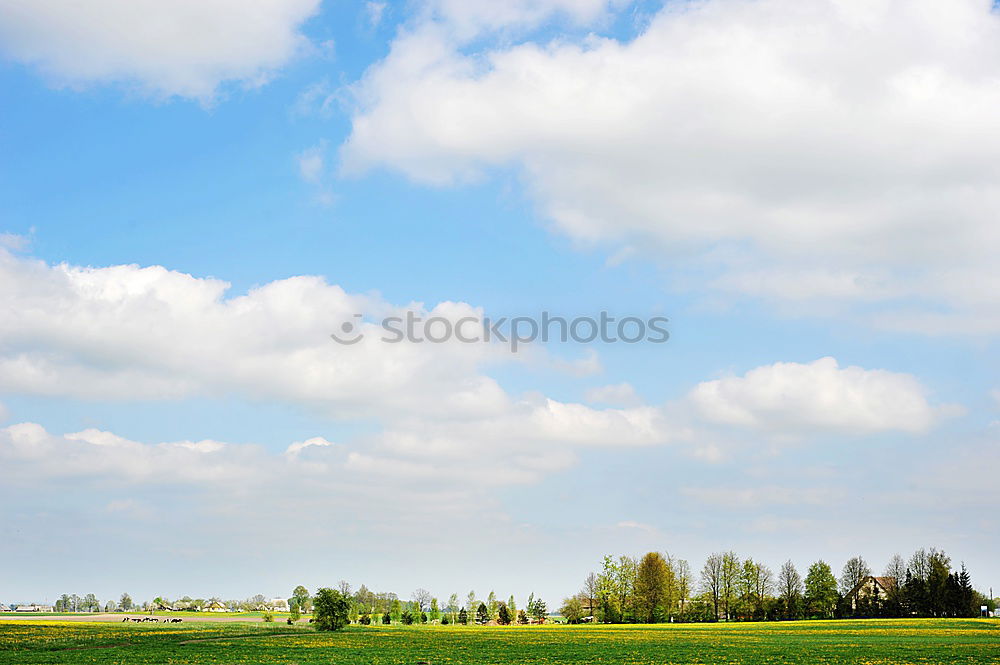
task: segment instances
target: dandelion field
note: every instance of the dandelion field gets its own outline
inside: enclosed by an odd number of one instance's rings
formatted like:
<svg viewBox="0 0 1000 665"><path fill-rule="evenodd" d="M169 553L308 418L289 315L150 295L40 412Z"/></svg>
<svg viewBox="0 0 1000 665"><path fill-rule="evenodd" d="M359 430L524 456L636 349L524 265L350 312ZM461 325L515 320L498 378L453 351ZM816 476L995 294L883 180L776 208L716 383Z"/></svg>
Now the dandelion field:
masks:
<svg viewBox="0 0 1000 665"><path fill-rule="evenodd" d="M532 663L627 663L632 665L701 664L755 665L774 664L941 665L962 664L1000 664L1000 622L993 620L920 620L908 620L709 624L682 624L647 626L592 626L466 627L431 626L351 627L338 633L318 633L308 627L246 623L213 624L199 623L169 626L46 621L0 622L0 663L61 664L65 663L196 664L276 663L301 665L324 664L460 664L502 665Z"/></svg>

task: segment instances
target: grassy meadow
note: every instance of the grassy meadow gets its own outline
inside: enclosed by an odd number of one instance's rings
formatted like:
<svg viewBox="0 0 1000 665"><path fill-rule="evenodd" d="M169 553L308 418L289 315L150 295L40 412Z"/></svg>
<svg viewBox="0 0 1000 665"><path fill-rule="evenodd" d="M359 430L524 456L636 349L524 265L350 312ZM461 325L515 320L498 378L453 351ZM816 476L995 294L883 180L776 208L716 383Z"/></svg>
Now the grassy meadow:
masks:
<svg viewBox="0 0 1000 665"><path fill-rule="evenodd" d="M607 663L639 665L694 664L759 665L770 664L846 664L869 665L910 664L1000 664L1000 621L948 619L716 624L682 624L647 626L593 626L465 627L432 626L350 627L338 633L319 633L306 626L254 623L155 625L45 621L0 622L0 663L61 664L65 663L192 664L263 663L298 664L391 664L440 663L477 665Z"/></svg>

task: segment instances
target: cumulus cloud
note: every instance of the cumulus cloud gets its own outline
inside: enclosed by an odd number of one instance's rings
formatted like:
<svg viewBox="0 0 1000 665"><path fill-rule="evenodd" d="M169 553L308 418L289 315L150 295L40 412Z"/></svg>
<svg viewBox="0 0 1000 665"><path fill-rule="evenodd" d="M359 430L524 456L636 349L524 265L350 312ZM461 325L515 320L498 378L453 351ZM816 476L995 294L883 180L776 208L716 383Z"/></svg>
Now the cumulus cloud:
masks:
<svg viewBox="0 0 1000 665"><path fill-rule="evenodd" d="M417 473L428 464L439 478L476 475L491 484L538 480L544 472L575 463L574 447L651 445L672 440L671 426L660 409L649 407L601 409L534 396L509 395L482 367L513 357L504 345L477 343L384 343L385 330L357 315L381 317L415 312L425 320L439 316L453 322L464 317L482 318L482 311L465 303L443 302L429 308L415 302L401 307L374 297L348 293L318 277L297 277L265 284L244 295L228 296L228 284L171 271L161 267L114 266L101 269L49 264L0 252L0 389L13 393L112 401L172 399L195 396L233 396L242 399L284 403L334 419L375 419L383 430L359 442L352 464ZM326 439L316 438L292 444L286 451L288 458L312 457L318 448L336 448ZM133 451L133 446L104 433L89 431L66 438ZM334 332L359 342L340 345L330 338ZM447 469L434 470L445 459Z"/></svg>
<svg viewBox="0 0 1000 665"><path fill-rule="evenodd" d="M714 428L731 425L744 432L783 435L815 430L866 433L885 431L926 432L948 409L930 405L925 389L914 376L857 367L842 368L830 357L809 364L779 363L697 385L685 399L663 405L643 406L628 383L591 390L587 401L603 403L605 408L555 400L540 394L512 395L483 369L513 357L503 344L385 344L381 327L364 319L415 311L426 320L431 315L454 321L467 316L482 318L484 312L466 303L396 305L374 296L352 294L317 277L296 277L265 284L243 295L229 295L227 283L179 273L160 267L117 266L94 268L49 264L0 252L0 390L11 393L110 401L162 400L205 395L283 403L336 420L370 418L379 428L337 446L322 436L290 444L282 458L322 465L326 455L342 455L342 465L379 476L432 478L446 488L474 481L483 486L539 482L545 475L574 465L582 449L674 445L691 456L718 461L728 442ZM31 458L53 455L69 468L117 473L141 480L175 459L211 477L261 467L252 449L208 441L163 444L148 449L105 432L89 430L55 440L35 425L20 425L8 430L9 448ZM338 344L330 338L332 332L359 338L356 344ZM96 450L113 451L112 460L91 464Z"/></svg>
<svg viewBox="0 0 1000 665"><path fill-rule="evenodd" d="M696 3L667 3L639 36L628 42L602 38L466 48L449 27L457 18L429 20L400 33L389 55L358 82L352 132L341 151L346 172L388 165L421 182L443 185L480 177L494 167L521 167L543 214L574 239L651 252L671 263L687 285L785 302L885 303L874 325L944 333L1000 331L1000 313L992 289L1000 278L993 258L1000 247L1000 229L993 220L1000 203L1000 169L994 156L1000 148L1000 88L990 64L1000 59L1000 19L987 0L854 2L846 0L708 0Z"/></svg>
<svg viewBox="0 0 1000 665"><path fill-rule="evenodd" d="M934 407L928 402L926 390L914 376L882 370L870 370L855 366L841 368L834 358L826 357L807 364L781 362L751 370L744 375L704 382L695 387L687 398L706 421L775 432L841 431L867 433L893 430L917 433L926 432L940 417L954 412L954 407Z"/></svg>
<svg viewBox="0 0 1000 665"><path fill-rule="evenodd" d="M247 3L230 0L106 0L70 3L55 0L0 0L0 49L13 59L36 66L56 82L72 85L119 82L133 85L156 96L178 96L210 100L220 84L230 81L252 86L260 84L309 45L299 28L319 8L320 0L253 0Z"/></svg>

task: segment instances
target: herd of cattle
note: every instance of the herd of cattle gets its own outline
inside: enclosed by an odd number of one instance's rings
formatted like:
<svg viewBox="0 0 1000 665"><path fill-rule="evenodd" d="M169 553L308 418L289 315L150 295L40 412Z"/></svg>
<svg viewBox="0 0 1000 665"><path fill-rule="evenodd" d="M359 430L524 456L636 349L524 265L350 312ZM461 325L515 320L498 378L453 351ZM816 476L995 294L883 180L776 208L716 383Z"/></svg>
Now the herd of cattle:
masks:
<svg viewBox="0 0 1000 665"><path fill-rule="evenodd" d="M181 623L184 620L180 618L170 618L158 619L154 617L146 617L140 618L128 617L124 617L121 622L126 622L131 621L136 623L145 622Z"/></svg>

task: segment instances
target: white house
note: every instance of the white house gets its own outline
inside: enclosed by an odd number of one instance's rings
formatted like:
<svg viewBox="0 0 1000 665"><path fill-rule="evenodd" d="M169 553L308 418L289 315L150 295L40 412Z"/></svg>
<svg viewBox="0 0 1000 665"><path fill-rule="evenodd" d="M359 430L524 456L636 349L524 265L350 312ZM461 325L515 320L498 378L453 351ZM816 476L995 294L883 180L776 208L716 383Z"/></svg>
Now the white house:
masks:
<svg viewBox="0 0 1000 665"><path fill-rule="evenodd" d="M0 603L0 612L9 612L13 611L10 607L4 604Z"/></svg>
<svg viewBox="0 0 1000 665"><path fill-rule="evenodd" d="M268 604L271 609L275 611L286 612L290 610L287 600L283 598L275 598L270 600Z"/></svg>
<svg viewBox="0 0 1000 665"><path fill-rule="evenodd" d="M218 601L212 601L207 604L203 609L209 612L227 612L228 608L222 603Z"/></svg>

